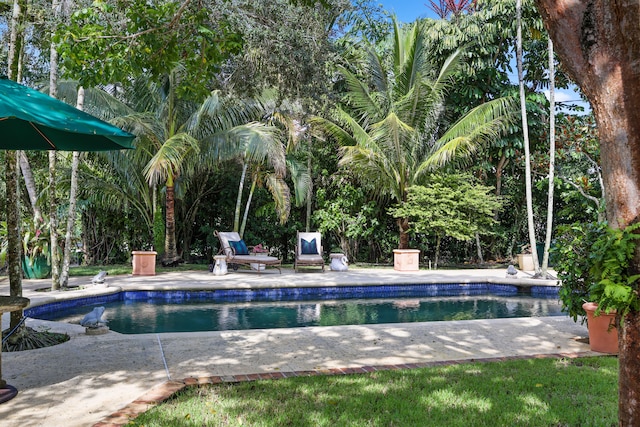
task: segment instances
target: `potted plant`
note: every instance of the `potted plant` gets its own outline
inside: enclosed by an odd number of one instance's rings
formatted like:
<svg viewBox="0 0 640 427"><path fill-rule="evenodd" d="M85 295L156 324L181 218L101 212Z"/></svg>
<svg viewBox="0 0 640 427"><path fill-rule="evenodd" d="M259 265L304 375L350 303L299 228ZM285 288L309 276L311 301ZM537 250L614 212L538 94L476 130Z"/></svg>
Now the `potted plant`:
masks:
<svg viewBox="0 0 640 427"><path fill-rule="evenodd" d="M23 224L23 260L22 264L24 277L30 279L38 279L47 278L51 272L51 258L50 245L49 222L42 219L38 220L26 221Z"/></svg>
<svg viewBox="0 0 640 427"><path fill-rule="evenodd" d="M473 176L467 173L459 174L435 174L423 177L425 185L414 185L408 188L406 200L391 207L388 211L402 226L406 233L428 235L435 237L434 258L434 268L438 268L441 241L446 238L452 238L461 241L468 241L479 235L489 233L494 223L494 214L502 205L493 188L478 184ZM394 250L394 268L399 269L397 264L405 264L417 270L420 251L416 249L405 249L401 242L401 249ZM408 262L404 262L404 257L411 257Z"/></svg>
<svg viewBox="0 0 640 427"><path fill-rule="evenodd" d="M614 229L603 223L593 224L574 224L561 229L553 252L561 285L559 295L565 311L576 321L578 316L587 321L591 350L615 354L618 350L618 338L619 316L624 316L630 309L638 309L636 282L640 276L630 274L629 267L633 257L636 242L640 237L635 231L640 227L639 223L623 229Z"/></svg>
<svg viewBox="0 0 640 427"><path fill-rule="evenodd" d="M640 307L638 300L638 282L640 274L633 274L631 267L634 257L637 241L640 237L636 232L640 227L640 223L635 223L623 229L616 229L609 227L605 227L604 233L597 239L592 248L592 265L590 271L595 280L590 289L590 298L595 307L585 303L584 307L589 317L587 321L589 326L589 319L593 318L595 323L598 316L606 318L612 316L608 324L602 325L610 331L619 329L622 319L631 311L637 311ZM616 354L618 341L616 332L615 347ZM590 328L590 341L593 334ZM595 309L592 315L591 309Z"/></svg>
<svg viewBox="0 0 640 427"><path fill-rule="evenodd" d="M586 314L581 305L590 300L590 288L595 280L590 271L591 264L590 257L591 248L603 231L603 225L594 223L576 223L559 227L554 247L551 251L551 256L555 263L561 284L559 295L564 310L576 323L580 317L582 324L586 319Z"/></svg>

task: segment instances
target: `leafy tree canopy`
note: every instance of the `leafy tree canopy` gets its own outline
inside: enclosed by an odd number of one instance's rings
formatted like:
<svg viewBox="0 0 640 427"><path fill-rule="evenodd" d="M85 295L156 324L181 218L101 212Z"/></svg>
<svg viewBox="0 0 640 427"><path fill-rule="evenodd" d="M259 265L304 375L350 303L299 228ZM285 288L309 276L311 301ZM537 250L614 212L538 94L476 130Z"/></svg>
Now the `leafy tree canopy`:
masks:
<svg viewBox="0 0 640 427"><path fill-rule="evenodd" d="M276 88L280 98L288 98L294 100L304 100L317 99L327 93L330 65L334 58L331 38L336 28L336 20L351 6L348 0L327 0L320 4L310 5L306 2L292 2L288 0L239 0L229 6L232 11L229 18L232 26L242 35L244 42L244 49L236 53L224 68L221 81L238 92L252 96L268 88Z"/></svg>
<svg viewBox="0 0 640 427"><path fill-rule="evenodd" d="M118 0L114 2L97 0L90 6L82 8L73 13L69 23L59 26L55 38L66 75L77 79L81 85L89 87L117 82L124 82L141 75L159 76L165 74L179 62L183 63L188 70L191 77L182 88L183 91L201 94L208 92L211 78L219 69L221 62L231 54L239 52L242 47L242 37L229 26L228 17L223 4L191 0L179 2L136 0Z"/></svg>
<svg viewBox="0 0 640 427"><path fill-rule="evenodd" d="M496 210L500 208L502 204L499 198L493 194L493 188L486 186L475 184L472 176L468 174L459 174L441 175L437 174L430 177L428 186L410 186L407 201L397 205L389 210L390 214L397 218L409 218L414 233L421 233L434 235L442 237L447 236L460 240L468 240L474 237L476 233L483 234L487 232L494 223L493 217Z"/></svg>

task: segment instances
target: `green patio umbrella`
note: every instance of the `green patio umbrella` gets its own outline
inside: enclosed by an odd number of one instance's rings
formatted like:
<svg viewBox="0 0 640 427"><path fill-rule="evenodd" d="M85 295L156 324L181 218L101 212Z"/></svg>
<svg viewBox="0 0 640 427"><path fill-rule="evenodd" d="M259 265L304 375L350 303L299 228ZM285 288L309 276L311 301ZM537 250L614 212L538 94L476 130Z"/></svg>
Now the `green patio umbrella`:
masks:
<svg viewBox="0 0 640 427"><path fill-rule="evenodd" d="M95 117L54 98L0 76L0 150L54 150L77 151L99 151L131 149L135 136ZM7 384L2 378L0 345L0 404L9 400L17 395L17 389ZM2 297L0 301L0 311L16 311L18 301L24 306L28 303L27 299L15 297ZM9 305L2 301L12 301ZM14 236L19 241L21 237ZM8 201L8 205L15 202Z"/></svg>
<svg viewBox="0 0 640 427"><path fill-rule="evenodd" d="M54 98L5 78L0 78L0 149L13 150L54 150L77 151L101 151L127 149L133 148L132 142L135 136L93 116Z"/></svg>

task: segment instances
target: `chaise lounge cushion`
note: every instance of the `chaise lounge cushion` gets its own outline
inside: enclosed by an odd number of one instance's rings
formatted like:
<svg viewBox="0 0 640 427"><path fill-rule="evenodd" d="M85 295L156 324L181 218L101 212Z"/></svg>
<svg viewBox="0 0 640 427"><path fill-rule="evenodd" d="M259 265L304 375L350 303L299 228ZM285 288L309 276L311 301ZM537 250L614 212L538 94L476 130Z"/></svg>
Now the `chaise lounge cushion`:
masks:
<svg viewBox="0 0 640 427"><path fill-rule="evenodd" d="M303 238L301 238L301 254L304 255L318 255L318 251L317 247L316 238L315 238L310 241L308 241Z"/></svg>
<svg viewBox="0 0 640 427"><path fill-rule="evenodd" d="M234 250L236 255L249 255L249 252L247 247L244 241L243 240L235 241L231 241L231 239L228 243Z"/></svg>
<svg viewBox="0 0 640 427"><path fill-rule="evenodd" d="M320 232L297 232L296 243L296 256L294 264L294 267L297 273L299 266L321 266L323 271L325 267L323 256L322 238Z"/></svg>
<svg viewBox="0 0 640 427"><path fill-rule="evenodd" d="M320 265L324 263L324 259L318 254L311 254L307 255L303 254L297 257L297 263L298 263L302 265Z"/></svg>

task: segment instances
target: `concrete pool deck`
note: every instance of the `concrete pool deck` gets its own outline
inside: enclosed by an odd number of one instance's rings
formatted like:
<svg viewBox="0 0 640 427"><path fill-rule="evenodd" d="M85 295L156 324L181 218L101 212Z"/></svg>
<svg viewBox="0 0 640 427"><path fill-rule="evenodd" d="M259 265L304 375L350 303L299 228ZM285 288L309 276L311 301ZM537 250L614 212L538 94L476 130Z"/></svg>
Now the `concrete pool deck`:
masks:
<svg viewBox="0 0 640 427"><path fill-rule="evenodd" d="M260 378L313 374L338 374L399 367L413 367L448 362L528 357L578 356L595 355L583 341L587 334L586 325L575 323L567 317L542 317L446 322L414 323L236 331L126 335L113 332L89 337L82 326L28 319L27 325L36 329L45 328L53 332L67 332L71 338L68 342L52 347L21 352L2 353L2 376L20 391L15 398L0 405L1 426L60 426L123 425L129 416L147 408L148 404L189 383L250 380ZM397 272L392 269L351 269L347 272L321 272L317 268L298 273L286 269L280 274L269 269L261 274L244 270L217 277L207 272L175 272L149 276L107 276L106 287L89 287L77 290L50 292L36 291L50 286L50 280L24 280L23 296L30 298L32 305L122 290L203 289L351 285L409 283L514 283L522 286L554 285L555 281L535 280L520 272L519 277L506 279L506 269L470 270L422 270L418 272ZM90 285L90 277L72 278L70 286ZM0 295L10 294L7 280L0 283ZM8 327L8 313L2 317L2 330Z"/></svg>

